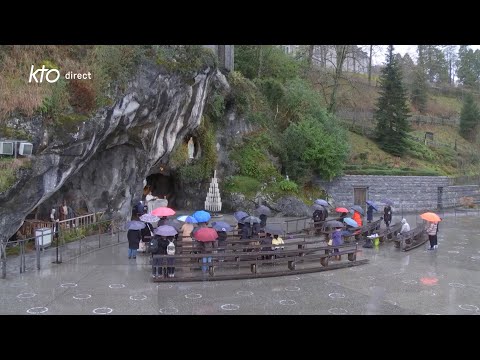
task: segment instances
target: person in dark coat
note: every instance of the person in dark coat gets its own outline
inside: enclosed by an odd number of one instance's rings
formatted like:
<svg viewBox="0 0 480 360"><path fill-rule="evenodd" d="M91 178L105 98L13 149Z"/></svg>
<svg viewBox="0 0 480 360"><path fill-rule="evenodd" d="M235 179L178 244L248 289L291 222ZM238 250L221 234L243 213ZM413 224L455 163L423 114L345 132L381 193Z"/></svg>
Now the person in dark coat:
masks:
<svg viewBox="0 0 480 360"><path fill-rule="evenodd" d="M260 224L260 228L263 229L265 228L267 221L267 215L263 214L259 216L260 221L261 220Z"/></svg>
<svg viewBox="0 0 480 360"><path fill-rule="evenodd" d="M217 231L218 236L217 241L218 239L218 247L225 247L226 245L227 236L227 232L223 231ZM225 249L221 249L223 250L218 250L219 254L221 252L225 252Z"/></svg>
<svg viewBox="0 0 480 360"><path fill-rule="evenodd" d="M367 222L370 223L371 223L373 219L373 215L374 207L371 205L369 205L367 209Z"/></svg>
<svg viewBox="0 0 480 360"><path fill-rule="evenodd" d="M321 234L319 233L323 230L323 226L324 222L328 216L328 211L323 205L321 209L316 209L313 214L312 218L314 222L314 226L316 234Z"/></svg>
<svg viewBox="0 0 480 360"><path fill-rule="evenodd" d="M388 205L384 207L384 221L387 228L388 228L391 222L392 218L392 210L390 205Z"/></svg>
<svg viewBox="0 0 480 360"><path fill-rule="evenodd" d="M128 230L127 235L128 242L129 246L128 253L128 259L132 259L130 258L136 259L136 254L139 247L139 243L142 238L140 230Z"/></svg>
<svg viewBox="0 0 480 360"><path fill-rule="evenodd" d="M165 273L162 270L162 266L164 262L165 258L153 258L152 264L158 267L153 267L152 272L152 276L174 277L174 272L175 268L173 267L175 260L172 258L168 258L166 263L168 265ZM168 237L163 236L155 235L152 241L156 241L158 244L158 251L154 253L153 251L151 256L156 255L167 255L167 247L171 240L173 243L176 238L172 236ZM157 272L154 271L157 270Z"/></svg>

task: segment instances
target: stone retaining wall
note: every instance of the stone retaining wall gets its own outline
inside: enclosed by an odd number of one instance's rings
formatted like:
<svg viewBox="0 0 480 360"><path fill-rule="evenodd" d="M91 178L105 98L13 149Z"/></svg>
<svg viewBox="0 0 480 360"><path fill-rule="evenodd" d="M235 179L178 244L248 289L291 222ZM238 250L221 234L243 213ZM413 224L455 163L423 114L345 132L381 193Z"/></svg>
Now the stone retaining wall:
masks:
<svg viewBox="0 0 480 360"><path fill-rule="evenodd" d="M458 204L461 197L470 196L476 199L480 198L480 185L471 185L453 186L451 178L444 176L391 176L357 175L347 175L330 182L319 180L315 181L318 185L326 189L327 193L333 198L336 206L342 205L349 206L354 203L354 187L367 188L367 199L382 203L383 199L391 199L394 203L395 208L407 211L417 211L421 210L453 207Z"/></svg>

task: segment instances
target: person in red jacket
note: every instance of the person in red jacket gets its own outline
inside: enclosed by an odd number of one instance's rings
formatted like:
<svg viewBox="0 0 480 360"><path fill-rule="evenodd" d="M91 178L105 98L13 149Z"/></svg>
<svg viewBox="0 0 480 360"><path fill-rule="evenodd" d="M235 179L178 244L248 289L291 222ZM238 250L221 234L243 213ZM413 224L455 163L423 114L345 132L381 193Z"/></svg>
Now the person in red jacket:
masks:
<svg viewBox="0 0 480 360"><path fill-rule="evenodd" d="M353 220L357 222L358 226L361 227L363 226L362 222L362 218L360 213L358 211L354 211L354 215L352 217Z"/></svg>

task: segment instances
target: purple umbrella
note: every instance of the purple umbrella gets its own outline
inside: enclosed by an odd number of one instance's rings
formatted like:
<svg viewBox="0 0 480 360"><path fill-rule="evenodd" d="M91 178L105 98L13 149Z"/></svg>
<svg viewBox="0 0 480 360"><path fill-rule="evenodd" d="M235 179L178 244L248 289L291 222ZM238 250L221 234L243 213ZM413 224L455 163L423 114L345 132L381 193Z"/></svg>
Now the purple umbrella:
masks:
<svg viewBox="0 0 480 360"><path fill-rule="evenodd" d="M166 236L174 236L178 233L176 229L172 226L168 225L161 225L163 226L159 226L154 232L155 235Z"/></svg>
<svg viewBox="0 0 480 360"><path fill-rule="evenodd" d="M242 223L244 222L241 220L250 215L243 211L238 211L234 213L234 216L237 221L237 222Z"/></svg>
<svg viewBox="0 0 480 360"><path fill-rule="evenodd" d="M328 202L326 200L320 199L316 199L314 203L315 204L325 206L329 206Z"/></svg>
<svg viewBox="0 0 480 360"><path fill-rule="evenodd" d="M142 222L134 220L132 221L127 222L127 230L140 230L146 227L146 224Z"/></svg>
<svg viewBox="0 0 480 360"><path fill-rule="evenodd" d="M160 219L159 217L149 214L145 214L140 217L140 219L141 221L151 223L155 223L159 221Z"/></svg>
<svg viewBox="0 0 480 360"><path fill-rule="evenodd" d="M225 222L220 221L218 222L213 222L212 225L213 228L218 231L222 231L227 232L232 231L232 229L231 225Z"/></svg>

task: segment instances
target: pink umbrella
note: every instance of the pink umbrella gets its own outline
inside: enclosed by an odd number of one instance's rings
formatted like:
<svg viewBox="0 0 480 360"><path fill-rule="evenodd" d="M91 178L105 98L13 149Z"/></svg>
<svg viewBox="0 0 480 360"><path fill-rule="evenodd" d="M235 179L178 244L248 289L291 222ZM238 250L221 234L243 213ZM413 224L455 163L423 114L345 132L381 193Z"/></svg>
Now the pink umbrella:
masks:
<svg viewBox="0 0 480 360"><path fill-rule="evenodd" d="M161 207L154 209L151 213L151 215L162 217L165 216L171 216L175 214L175 211L170 208L166 207Z"/></svg>
<svg viewBox="0 0 480 360"><path fill-rule="evenodd" d="M204 242L208 242L215 241L218 237L217 231L215 229L211 228L204 227L199 229L195 232L194 232L193 236L197 241Z"/></svg>

